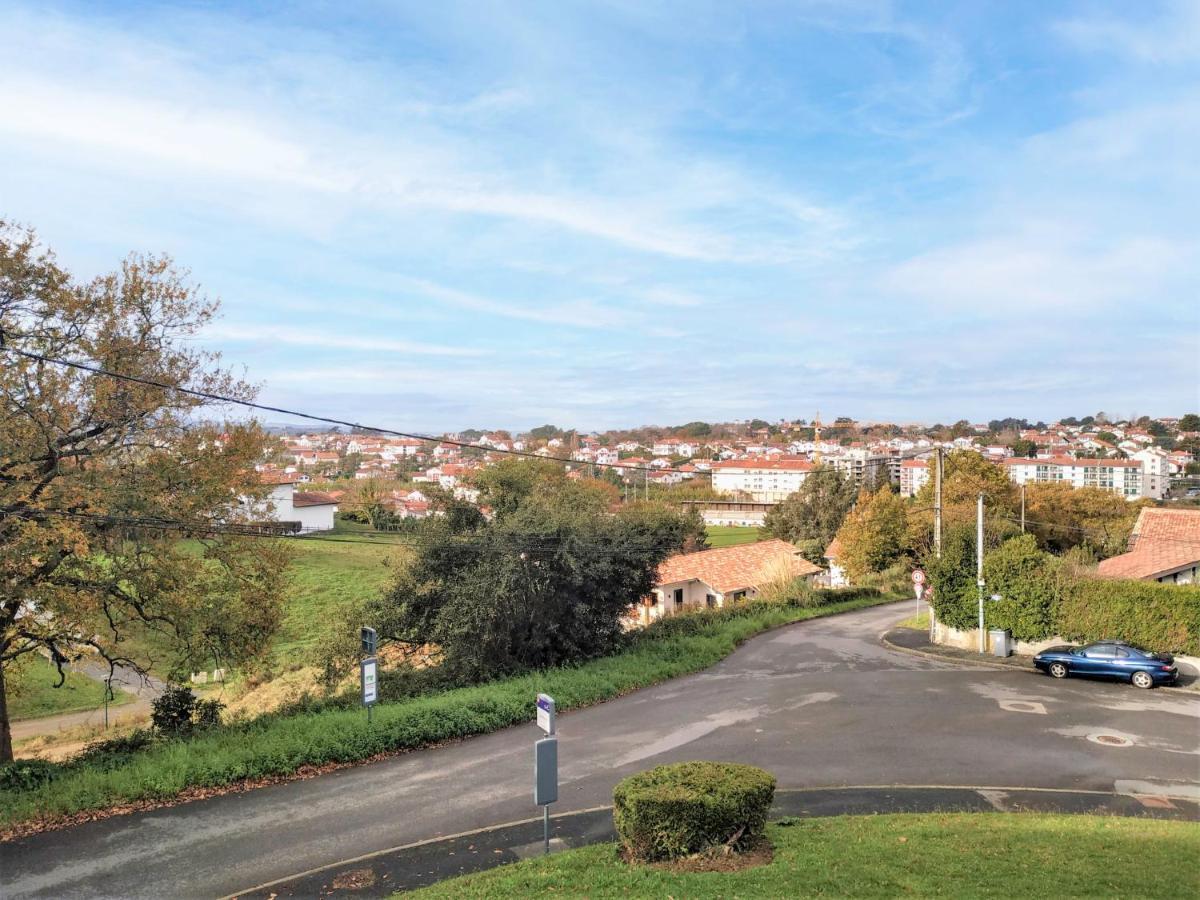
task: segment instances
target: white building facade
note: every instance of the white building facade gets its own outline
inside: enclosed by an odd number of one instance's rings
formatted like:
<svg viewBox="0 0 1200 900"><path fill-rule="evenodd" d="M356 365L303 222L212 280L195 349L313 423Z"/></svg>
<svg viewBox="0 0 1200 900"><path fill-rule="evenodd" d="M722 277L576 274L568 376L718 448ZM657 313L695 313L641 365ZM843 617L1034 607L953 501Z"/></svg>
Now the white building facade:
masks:
<svg viewBox="0 0 1200 900"><path fill-rule="evenodd" d="M798 489L815 466L806 460L784 459L747 459L725 461L713 463L711 468L713 490L730 497L747 496L758 502L779 502Z"/></svg>

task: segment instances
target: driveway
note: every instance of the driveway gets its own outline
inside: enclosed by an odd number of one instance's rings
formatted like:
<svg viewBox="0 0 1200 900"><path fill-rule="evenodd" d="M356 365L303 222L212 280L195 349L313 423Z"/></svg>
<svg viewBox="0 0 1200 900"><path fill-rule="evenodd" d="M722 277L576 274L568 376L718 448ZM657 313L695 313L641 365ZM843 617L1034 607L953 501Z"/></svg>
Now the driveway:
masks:
<svg viewBox="0 0 1200 900"><path fill-rule="evenodd" d="M776 774L781 788L857 785L959 785L1060 788L1183 797L1200 797L1200 702L1194 695L1085 681L1056 682L1026 672L979 669L887 651L876 640L880 632L912 612L910 602L804 622L757 637L712 669L559 717L560 797L555 813L606 805L617 779L659 763L689 759L730 760L760 765ZM87 824L0 845L0 868L5 897L215 897L389 847L535 816L531 795L532 743L541 733L531 724L315 778Z"/></svg>

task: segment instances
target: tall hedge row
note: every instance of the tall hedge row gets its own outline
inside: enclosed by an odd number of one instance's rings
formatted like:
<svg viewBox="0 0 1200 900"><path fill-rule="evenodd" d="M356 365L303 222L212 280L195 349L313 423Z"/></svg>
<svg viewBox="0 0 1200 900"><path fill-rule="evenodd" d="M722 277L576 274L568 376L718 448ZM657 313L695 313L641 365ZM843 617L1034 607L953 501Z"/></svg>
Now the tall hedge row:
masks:
<svg viewBox="0 0 1200 900"><path fill-rule="evenodd" d="M1144 581L1083 579L1072 584L1059 601L1056 620L1058 633L1070 640L1086 641L1107 638L1118 638L1153 649L1200 655L1200 585L1175 585Z"/></svg>
<svg viewBox="0 0 1200 900"><path fill-rule="evenodd" d="M1200 585L1177 585L1143 581L1098 579L1072 576L1061 559L1038 549L1032 535L1013 538L985 553L985 626L1009 629L1018 640L1039 641L1057 634L1067 639L1084 641L1115 637L1153 649L1200 654ZM961 531L948 533L941 558L926 561L934 596L933 607L939 621L958 629L976 628L978 595L975 583L973 537ZM1003 598L997 602L989 599L994 593Z"/></svg>

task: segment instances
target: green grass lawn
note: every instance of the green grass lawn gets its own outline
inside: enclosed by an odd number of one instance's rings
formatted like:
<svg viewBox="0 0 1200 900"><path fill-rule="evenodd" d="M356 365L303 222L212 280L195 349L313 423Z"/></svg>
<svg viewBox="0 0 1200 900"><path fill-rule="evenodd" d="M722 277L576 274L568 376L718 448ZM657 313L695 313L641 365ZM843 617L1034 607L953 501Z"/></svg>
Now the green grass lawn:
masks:
<svg viewBox="0 0 1200 900"><path fill-rule="evenodd" d="M726 526L710 526L706 529L709 545L713 548L725 547L754 542L764 539L765 535L756 527Z"/></svg>
<svg viewBox="0 0 1200 900"><path fill-rule="evenodd" d="M928 612L921 612L920 614L909 617L898 624L898 627L902 627L927 630L929 629L930 625Z"/></svg>
<svg viewBox="0 0 1200 900"><path fill-rule="evenodd" d="M742 640L776 626L891 601L879 596L844 599L833 593L827 606L808 607L752 602L714 611L671 617L635 634L626 650L575 666L528 673L483 684L378 704L371 726L360 708L329 708L283 716L268 716L152 747L116 764L68 766L54 772L54 779L33 789L0 791L0 825L66 815L86 809L102 809L131 801L172 797L189 787L219 787L258 777L290 775L305 766L361 761L382 753L413 749L496 730L530 720L532 700L540 690L556 697L560 711L583 707L710 666L731 653Z"/></svg>
<svg viewBox="0 0 1200 900"><path fill-rule="evenodd" d="M360 535L340 521L338 530L327 537L319 535L290 543L294 552L281 625L273 640L272 650L277 660L293 655L319 638L329 622L329 614L345 601L366 598L383 590L394 576L396 564L402 564L408 551L398 538L390 543L387 535Z"/></svg>
<svg viewBox="0 0 1200 900"><path fill-rule="evenodd" d="M9 693L9 711L13 721L67 713L91 710L101 707L104 701L105 684L84 675L69 671L62 687L54 687L58 680L56 668L48 661L38 657L15 667L6 667L5 678ZM109 706L115 706L132 701L133 695L119 689L114 689L114 697Z"/></svg>
<svg viewBox="0 0 1200 900"><path fill-rule="evenodd" d="M1179 897L1200 895L1200 826L1194 823L1111 817L986 813L982 814L911 814L787 820L767 827L776 852L771 864L731 873L679 873L626 864L618 859L615 844L602 844L503 867L441 883L408 895L416 898L615 897L930 897L1087 897L1096 896Z"/></svg>

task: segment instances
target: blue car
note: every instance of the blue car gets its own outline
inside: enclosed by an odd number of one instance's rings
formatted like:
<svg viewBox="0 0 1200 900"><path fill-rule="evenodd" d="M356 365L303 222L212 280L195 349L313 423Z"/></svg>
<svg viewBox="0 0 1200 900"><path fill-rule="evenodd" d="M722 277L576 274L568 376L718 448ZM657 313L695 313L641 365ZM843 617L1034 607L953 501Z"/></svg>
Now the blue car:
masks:
<svg viewBox="0 0 1200 900"><path fill-rule="evenodd" d="M1128 681L1138 688L1148 689L1160 684L1173 684L1179 675L1171 654L1152 652L1122 641L1107 640L1079 647L1059 646L1049 648L1036 655L1033 660L1036 668L1056 678L1064 678L1071 674Z"/></svg>

